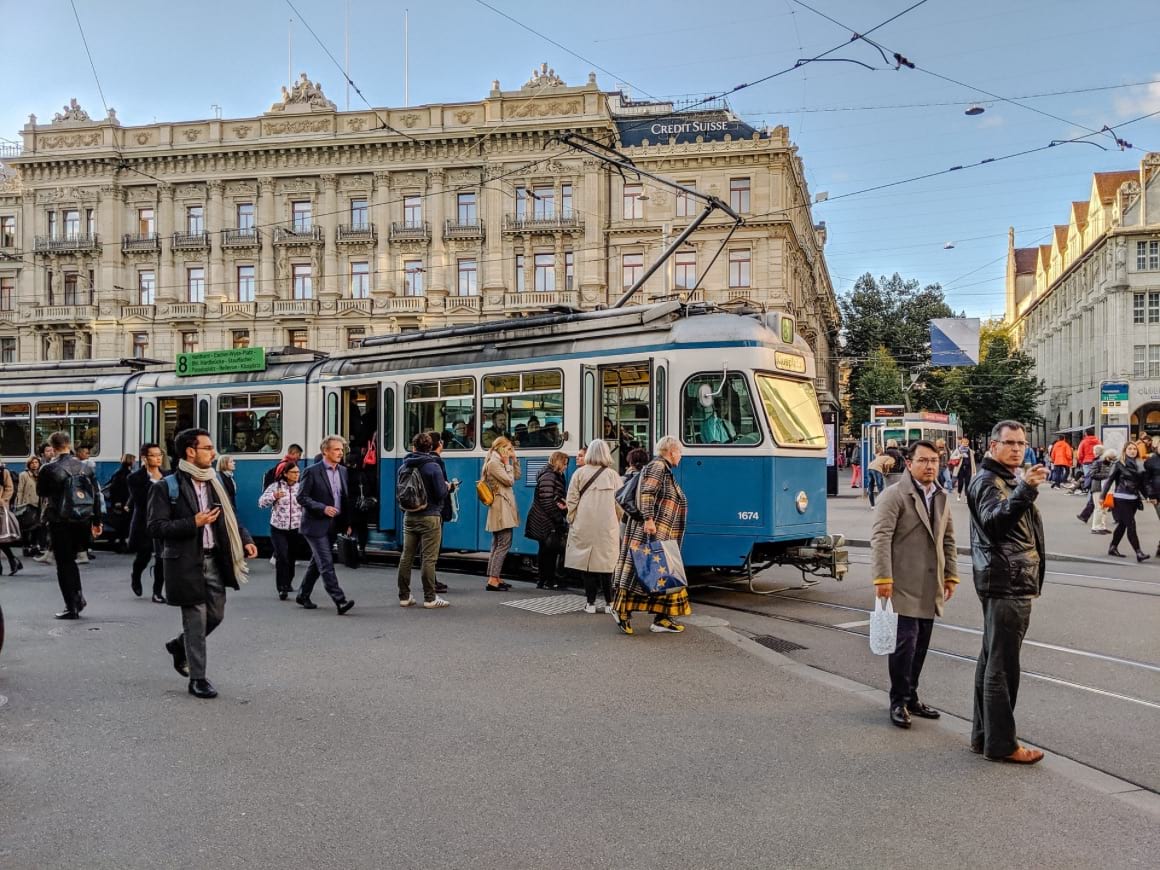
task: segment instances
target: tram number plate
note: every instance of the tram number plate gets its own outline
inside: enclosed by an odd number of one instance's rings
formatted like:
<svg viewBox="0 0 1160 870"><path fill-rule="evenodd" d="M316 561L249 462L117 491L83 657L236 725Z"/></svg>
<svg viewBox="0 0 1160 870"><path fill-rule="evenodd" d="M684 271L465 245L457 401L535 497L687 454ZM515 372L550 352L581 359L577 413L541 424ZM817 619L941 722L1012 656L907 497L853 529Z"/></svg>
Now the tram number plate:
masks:
<svg viewBox="0 0 1160 870"><path fill-rule="evenodd" d="M756 521L760 520L760 515L758 511L740 511L738 514L738 519L744 521L749 520Z"/></svg>

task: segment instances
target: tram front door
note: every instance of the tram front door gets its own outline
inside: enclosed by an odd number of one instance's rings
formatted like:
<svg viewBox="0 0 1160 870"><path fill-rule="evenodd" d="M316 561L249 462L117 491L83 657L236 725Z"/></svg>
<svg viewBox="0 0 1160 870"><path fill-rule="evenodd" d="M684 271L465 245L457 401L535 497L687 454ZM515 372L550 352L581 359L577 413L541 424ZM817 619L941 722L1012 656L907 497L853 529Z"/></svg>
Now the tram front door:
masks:
<svg viewBox="0 0 1160 870"><path fill-rule="evenodd" d="M651 364L647 360L594 367L585 371L583 387L586 393L583 403L585 416L583 438L585 444L593 438L601 438L606 441L613 455L614 467L621 475L627 469L627 453L636 446L649 450L652 443L653 421L650 413L651 401Z"/></svg>
<svg viewBox="0 0 1160 870"><path fill-rule="evenodd" d="M361 497L379 499L379 477L381 442L379 435L380 404L377 384L357 387L342 388L340 393L338 433L348 441L348 451L346 462L349 474L350 497L353 503ZM379 511L377 507L373 510L354 512L353 528L363 547L370 529L378 527Z"/></svg>

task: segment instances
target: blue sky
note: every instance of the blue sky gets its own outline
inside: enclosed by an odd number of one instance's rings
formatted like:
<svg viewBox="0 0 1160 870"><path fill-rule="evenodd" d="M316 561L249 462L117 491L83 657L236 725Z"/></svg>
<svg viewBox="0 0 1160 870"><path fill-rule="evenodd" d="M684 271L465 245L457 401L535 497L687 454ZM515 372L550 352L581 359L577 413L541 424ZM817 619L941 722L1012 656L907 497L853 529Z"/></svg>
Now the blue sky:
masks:
<svg viewBox="0 0 1160 870"><path fill-rule="evenodd" d="M937 79L933 72L1009 98L1160 80L1160 58L1149 35L1156 22L1155 0L1124 0L1104 5L1079 0L929 1L874 33L872 38L918 64L919 70L888 70L875 49L859 43L832 54L881 68L873 71L845 62L814 63L731 96L732 108L752 123L786 124L800 150L813 194L825 190L832 200L814 207L814 218L828 225L827 259L839 293L863 272L892 273L945 284L951 306L977 316L1001 313L1007 226L1015 226L1021 247L1046 241L1053 223L1066 223L1070 201L1087 199L1092 171L1136 168L1143 151L1119 151L1107 135L1092 138L1111 150L1077 144L870 193L837 198L865 188L1043 145L1160 109L1160 84L1018 100L1057 119ZM850 32L789 0L706 4L697 0L605 0L553 5L515 0L487 1L565 48L553 45L473 0L453 0L441 4L410 4L410 103L482 99L496 77L505 89L517 89L543 60L570 83L581 83L595 65L601 87L626 86L636 97L715 94L782 69L847 40ZM225 117L256 116L276 100L287 73L287 27L293 16L293 72L306 71L342 109L346 100L340 72L303 25L303 19L341 62L346 0L293 0L301 19L281 0L208 0L187 4L118 0L75 0L105 97L125 125L212 117L216 103ZM8 86L0 106L0 137L14 139L31 111L45 121L74 95L94 117L104 112L68 0L34 3L0 2L0 56L5 58ZM351 76L374 106L403 105L402 2L350 1ZM811 6L862 32L906 8L913 0L811 0ZM1117 131L1140 148L1160 150L1159 115ZM987 109L974 118L963 112L974 101ZM364 105L352 92L351 109Z"/></svg>

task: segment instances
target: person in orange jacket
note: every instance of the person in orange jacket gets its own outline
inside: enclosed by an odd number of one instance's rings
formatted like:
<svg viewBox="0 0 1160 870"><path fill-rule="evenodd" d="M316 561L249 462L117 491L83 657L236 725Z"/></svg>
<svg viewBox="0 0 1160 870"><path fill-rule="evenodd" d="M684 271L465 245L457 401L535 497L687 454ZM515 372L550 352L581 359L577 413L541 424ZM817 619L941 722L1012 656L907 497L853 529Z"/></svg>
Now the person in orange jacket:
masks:
<svg viewBox="0 0 1160 870"><path fill-rule="evenodd" d="M1050 453L1052 465L1052 480L1051 489L1057 489L1066 481L1070 470L1073 464L1073 450L1065 435L1061 433L1052 447Z"/></svg>

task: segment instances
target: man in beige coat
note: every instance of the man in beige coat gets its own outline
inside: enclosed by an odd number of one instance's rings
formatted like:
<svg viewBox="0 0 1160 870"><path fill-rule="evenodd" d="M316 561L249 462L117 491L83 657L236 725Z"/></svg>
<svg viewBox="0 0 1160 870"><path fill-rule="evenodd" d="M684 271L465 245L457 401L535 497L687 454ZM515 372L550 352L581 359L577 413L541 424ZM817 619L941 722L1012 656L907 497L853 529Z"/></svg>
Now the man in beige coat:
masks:
<svg viewBox="0 0 1160 870"><path fill-rule="evenodd" d="M873 576L878 597L891 599L898 618L896 650L889 656L891 721L900 728L910 728L912 716L939 719L939 712L920 702L917 693L919 678L928 648L935 616L943 616L943 602L952 598L957 582L953 527L946 494L937 484L940 457L934 444L924 440L913 443L906 469L897 484L887 489L880 498L871 538Z"/></svg>

